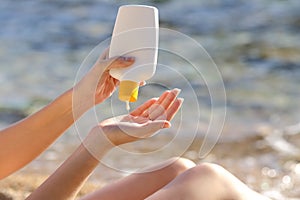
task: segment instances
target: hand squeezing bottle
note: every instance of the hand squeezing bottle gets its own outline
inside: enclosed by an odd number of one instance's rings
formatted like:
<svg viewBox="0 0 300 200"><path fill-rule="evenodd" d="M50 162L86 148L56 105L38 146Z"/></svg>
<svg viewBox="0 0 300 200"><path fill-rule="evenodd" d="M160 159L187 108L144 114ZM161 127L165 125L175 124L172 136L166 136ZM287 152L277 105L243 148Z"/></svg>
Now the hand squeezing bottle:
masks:
<svg viewBox="0 0 300 200"><path fill-rule="evenodd" d="M134 102L137 100L138 96L139 83L148 79L154 75L156 69L158 49L158 11L155 7L139 5L126 5L119 8L113 32L109 50L109 57L122 56L131 56L135 57L135 62L131 67L120 69L111 69L109 74L120 81L119 92L119 100L127 102L127 110L129 110L129 102Z"/></svg>

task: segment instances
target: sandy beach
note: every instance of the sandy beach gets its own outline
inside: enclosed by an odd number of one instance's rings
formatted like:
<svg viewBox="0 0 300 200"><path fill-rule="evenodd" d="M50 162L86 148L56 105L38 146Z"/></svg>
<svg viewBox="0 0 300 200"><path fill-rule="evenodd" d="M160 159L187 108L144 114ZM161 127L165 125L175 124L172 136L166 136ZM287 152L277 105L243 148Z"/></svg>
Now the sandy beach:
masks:
<svg viewBox="0 0 300 200"><path fill-rule="evenodd" d="M24 173L17 173L7 177L4 181L0 181L0 200L23 200L42 183L47 177L47 175L38 174ZM97 188L101 187L101 185L95 183L89 182L87 182L80 191L78 195L78 197L91 192L95 190Z"/></svg>
<svg viewBox="0 0 300 200"><path fill-rule="evenodd" d="M199 159L198 152L203 140L199 139L194 141L187 151L181 156L190 159L197 163L206 162L216 163L221 165L227 169L253 189L277 200L281 200L285 198L293 200L299 200L300 192L300 165L292 155L287 156L276 150L271 146L267 144L264 136L255 136L246 140L229 142L225 142L217 144L210 154L205 159ZM39 173L35 173L31 170L22 170L1 181L0 182L0 200L22 200L38 187L49 175L49 172L44 174ZM85 184L79 193L78 198L83 195L91 192L124 176L124 174L112 169L100 165ZM300 137L299 136L292 138L295 143L300 144ZM284 166L279 168L278 166Z"/></svg>

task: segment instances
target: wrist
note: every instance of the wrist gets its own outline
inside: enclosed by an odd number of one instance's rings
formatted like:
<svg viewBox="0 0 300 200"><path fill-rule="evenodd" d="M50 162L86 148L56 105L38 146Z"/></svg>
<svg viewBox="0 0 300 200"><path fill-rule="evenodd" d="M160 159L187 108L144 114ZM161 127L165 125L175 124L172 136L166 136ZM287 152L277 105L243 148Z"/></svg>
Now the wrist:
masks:
<svg viewBox="0 0 300 200"><path fill-rule="evenodd" d="M87 151L96 159L99 161L100 161L105 154L115 146L109 141L109 140L103 133L100 127L94 127L90 132L87 137L83 140L82 144Z"/></svg>
<svg viewBox="0 0 300 200"><path fill-rule="evenodd" d="M71 89L70 88L71 99L71 103L73 115L75 119L77 119L87 111L95 105L95 99L93 94L91 93L93 92L86 91L82 92L84 91L81 89L80 90L80 85L76 85L76 86Z"/></svg>

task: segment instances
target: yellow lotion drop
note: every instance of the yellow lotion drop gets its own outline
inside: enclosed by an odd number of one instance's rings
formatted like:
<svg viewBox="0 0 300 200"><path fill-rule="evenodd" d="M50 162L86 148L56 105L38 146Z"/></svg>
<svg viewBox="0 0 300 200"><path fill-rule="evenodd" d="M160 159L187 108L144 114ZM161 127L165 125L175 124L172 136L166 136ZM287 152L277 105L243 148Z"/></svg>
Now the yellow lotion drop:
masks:
<svg viewBox="0 0 300 200"><path fill-rule="evenodd" d="M130 110L130 106L129 101L126 101L126 110L129 111Z"/></svg>

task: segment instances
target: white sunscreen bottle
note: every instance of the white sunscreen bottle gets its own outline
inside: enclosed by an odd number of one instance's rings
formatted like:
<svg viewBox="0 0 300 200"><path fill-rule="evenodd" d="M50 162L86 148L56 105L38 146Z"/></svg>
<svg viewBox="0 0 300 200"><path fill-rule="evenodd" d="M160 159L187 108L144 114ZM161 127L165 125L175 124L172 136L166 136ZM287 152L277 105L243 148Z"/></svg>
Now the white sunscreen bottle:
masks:
<svg viewBox="0 0 300 200"><path fill-rule="evenodd" d="M131 56L135 57L135 61L133 65L127 68L121 69L111 69L109 74L120 81L119 92L119 99L127 103L126 109L129 110L129 102L134 102L137 100L138 96L139 83L148 79L154 75L156 69L158 52L158 34L159 29L158 14L157 8L151 6L137 5L126 5L119 8L115 23L111 41L109 51L109 57L111 58L117 56Z"/></svg>

